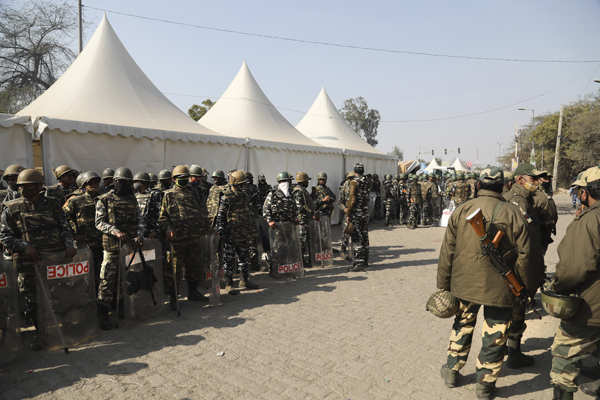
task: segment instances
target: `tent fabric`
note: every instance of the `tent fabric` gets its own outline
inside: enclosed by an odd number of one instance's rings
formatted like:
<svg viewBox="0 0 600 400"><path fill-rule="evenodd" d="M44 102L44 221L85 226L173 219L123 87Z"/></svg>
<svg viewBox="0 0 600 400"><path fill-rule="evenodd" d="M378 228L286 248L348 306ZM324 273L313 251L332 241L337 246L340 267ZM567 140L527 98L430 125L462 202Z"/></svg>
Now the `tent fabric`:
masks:
<svg viewBox="0 0 600 400"><path fill-rule="evenodd" d="M29 105L19 112L17 116L30 116L35 122L40 116L55 119L55 128L65 132L76 130L82 133L95 132L104 129L104 133L115 134L115 126L138 128L129 130L122 128L117 134L126 134L135 137L146 137L143 133L144 129L214 136L218 134L197 123L179 109L164 96L148 78L135 62L119 39L105 15L100 24L82 52L60 78L47 90Z"/></svg>
<svg viewBox="0 0 600 400"><path fill-rule="evenodd" d="M29 117L15 117L9 114L0 114L0 170L11 164L19 164L26 167L33 167L32 137L28 130Z"/></svg>
<svg viewBox="0 0 600 400"><path fill-rule="evenodd" d="M339 113L324 88L322 88L312 105L301 120L296 126L297 130L307 137L324 146L347 150L379 155L383 156L384 154L375 149L359 137L350 127Z"/></svg>
<svg viewBox="0 0 600 400"><path fill-rule="evenodd" d="M336 152L336 150L326 148L304 136L285 119L270 101L260 87L244 61L237 74L223 94L204 116L198 121L207 127L222 134L249 140L259 146L267 148L283 148L303 151Z"/></svg>
<svg viewBox="0 0 600 400"><path fill-rule="evenodd" d="M452 166L455 170L456 171L467 171L469 170L462 161L458 158L455 158L457 159L453 162Z"/></svg>
<svg viewBox="0 0 600 400"><path fill-rule="evenodd" d="M441 166L436 160L434 157L432 160L427 166L424 170L425 171L428 173L430 173L436 170L446 170L446 167Z"/></svg>

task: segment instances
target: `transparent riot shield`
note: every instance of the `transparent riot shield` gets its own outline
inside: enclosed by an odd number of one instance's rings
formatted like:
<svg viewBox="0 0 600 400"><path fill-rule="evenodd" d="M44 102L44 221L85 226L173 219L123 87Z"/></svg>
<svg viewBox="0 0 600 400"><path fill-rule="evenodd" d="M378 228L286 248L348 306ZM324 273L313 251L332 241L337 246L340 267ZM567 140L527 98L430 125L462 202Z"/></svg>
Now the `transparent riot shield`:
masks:
<svg viewBox="0 0 600 400"><path fill-rule="evenodd" d="M164 288L162 248L159 240L146 239L141 249L136 249L131 245L125 245L121 248L120 257L120 263L121 269L120 274L121 290L119 296L124 305L124 318L132 320L143 320L154 317L162 311L164 304Z"/></svg>
<svg viewBox="0 0 600 400"><path fill-rule="evenodd" d="M48 349L69 348L90 341L96 333L98 324L93 272L94 270L92 252L87 247L78 249L76 255L71 259L66 258L64 252L42 253L40 257L42 261L35 266L38 325L38 331L42 342Z"/></svg>
<svg viewBox="0 0 600 400"><path fill-rule="evenodd" d="M11 259L3 259L0 254L0 356L0 366L4 366L16 359L20 353L23 347L22 339L19 333L19 329L22 325L18 304L18 294L16 273L16 269Z"/></svg>
<svg viewBox="0 0 600 400"><path fill-rule="evenodd" d="M375 216L375 210L377 195L375 192L370 192L369 195L369 201L368 206L369 218L370 220L374 220Z"/></svg>
<svg viewBox="0 0 600 400"><path fill-rule="evenodd" d="M202 236L199 243L198 254L199 261L203 269L205 276L204 282L202 284L204 289L209 291L210 305L217 306L222 304L220 296L220 284L224 276L223 264L220 262L222 252L219 251L220 245L219 235L211 233Z"/></svg>
<svg viewBox="0 0 600 400"><path fill-rule="evenodd" d="M331 239L330 220L328 216L321 216L318 221L313 220L311 224L311 252L313 256L313 265L324 267L331 266L333 263L333 255Z"/></svg>
<svg viewBox="0 0 600 400"><path fill-rule="evenodd" d="M297 277L304 277L304 268L302 260L302 255L300 242L298 238L295 224L288 222L276 222L275 226L270 228L269 233L271 251L271 255L274 271L277 275L293 275Z"/></svg>

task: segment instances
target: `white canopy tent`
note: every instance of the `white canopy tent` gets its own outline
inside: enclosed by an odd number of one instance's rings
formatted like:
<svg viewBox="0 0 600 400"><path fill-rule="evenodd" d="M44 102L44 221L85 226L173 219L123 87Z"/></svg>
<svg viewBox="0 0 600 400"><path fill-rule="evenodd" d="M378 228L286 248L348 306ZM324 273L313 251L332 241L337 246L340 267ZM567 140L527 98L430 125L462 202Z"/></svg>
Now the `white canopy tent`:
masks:
<svg viewBox="0 0 600 400"><path fill-rule="evenodd" d="M32 136L30 132L29 118L25 117L16 117L10 114L0 114L0 169L5 169L7 165L18 164L29 168L33 168L32 140Z"/></svg>
<svg viewBox="0 0 600 400"><path fill-rule="evenodd" d="M436 170L446 170L447 168L440 165L439 164L435 158L433 158L426 168L423 170L426 171L424 172L431 173Z"/></svg>
<svg viewBox="0 0 600 400"><path fill-rule="evenodd" d="M37 129L37 135L41 137L46 180L50 181L52 167L65 163L79 170L91 169L99 171L106 167L127 166L135 170L154 171L180 163L198 163L208 169L243 168L246 162L243 140L220 135L195 122L168 100L153 84L130 56L105 16L83 51L61 77L45 92L17 115L30 117Z"/></svg>
<svg viewBox="0 0 600 400"><path fill-rule="evenodd" d="M255 174L262 173L272 184L280 171L285 170L292 174L303 170L313 177L320 171L327 171L330 185L337 187L341 181L343 172L343 159L341 150L325 147L304 136L285 119L270 101L259 86L245 62L244 62L233 80L219 99L199 121L209 128L226 135L246 140L248 151L248 170Z"/></svg>
<svg viewBox="0 0 600 400"><path fill-rule="evenodd" d="M453 162L452 166L455 170L456 171L467 171L469 170L462 161L458 158L455 158L457 159Z"/></svg>
<svg viewBox="0 0 600 400"><path fill-rule="evenodd" d="M366 173L376 173L381 176L388 173L396 175L397 169L397 162L395 158L381 153L363 140L353 131L340 114L323 87L312 105L300 122L296 126L297 130L310 139L322 145L343 150L345 161L344 169L349 171L354 163L359 162L364 163Z"/></svg>

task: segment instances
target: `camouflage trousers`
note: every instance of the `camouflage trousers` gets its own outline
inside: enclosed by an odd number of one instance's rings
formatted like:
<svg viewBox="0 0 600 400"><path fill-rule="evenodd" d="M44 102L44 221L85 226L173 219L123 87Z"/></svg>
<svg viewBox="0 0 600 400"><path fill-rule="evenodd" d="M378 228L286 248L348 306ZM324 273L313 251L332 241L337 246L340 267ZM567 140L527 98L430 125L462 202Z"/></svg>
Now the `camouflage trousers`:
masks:
<svg viewBox="0 0 600 400"><path fill-rule="evenodd" d="M300 242L301 248L302 256L304 267L312 267L312 259L311 248L310 244L312 239L311 236L310 226L307 224L298 224L298 237Z"/></svg>
<svg viewBox="0 0 600 400"><path fill-rule="evenodd" d="M244 277L248 277L249 273L249 259L248 242L246 238L228 236L223 239L223 252L225 267L225 275L230 276L234 275L239 269ZM237 257L237 264L236 261L236 255Z"/></svg>
<svg viewBox="0 0 600 400"><path fill-rule="evenodd" d="M346 217L344 217L342 223L342 234L341 247L341 251L344 252L348 251L351 245L350 241L351 239L351 235L346 233L345 233L348 221Z"/></svg>
<svg viewBox="0 0 600 400"><path fill-rule="evenodd" d="M19 309L22 310L26 324L32 324L37 326L37 299L36 282L35 265L28 262L26 263L17 263L17 279L19 298Z"/></svg>
<svg viewBox="0 0 600 400"><path fill-rule="evenodd" d="M484 321L482 331L482 346L476 364L476 374L477 382L487 382L492 383L496 381L501 369L506 351L507 330L510 324L511 308L484 306ZM447 360L447 366L450 370L458 371L465 365L470 351L474 329L476 323L477 315L481 305L459 299L459 312L455 318L450 336Z"/></svg>
<svg viewBox="0 0 600 400"><path fill-rule="evenodd" d="M204 250L197 240L190 240L171 243L173 246L169 252L167 267L164 271L165 287L167 294L173 293L175 281L172 277L176 276L178 287L182 283L184 276L186 281L196 283L204 282L206 279L207 271L210 266L205 259L210 258L210 254L200 254Z"/></svg>
<svg viewBox="0 0 600 400"><path fill-rule="evenodd" d="M392 220L395 218L394 213L394 203L393 199L389 198L385 200L385 222L387 225L392 224Z"/></svg>
<svg viewBox="0 0 600 400"><path fill-rule="evenodd" d="M259 256L258 247L259 231L258 226L256 222L251 222L252 226L248 230L249 235L247 239L248 241L248 261L251 271L259 271Z"/></svg>
<svg viewBox="0 0 600 400"><path fill-rule="evenodd" d="M120 252L112 250L110 251L104 250L99 279L100 281L98 289L98 301L112 308L116 307L117 284L120 261ZM122 281L124 277L120 277Z"/></svg>
<svg viewBox="0 0 600 400"><path fill-rule="evenodd" d="M422 221L423 225L431 225L432 223L432 206L431 201L425 201L423 202L422 213Z"/></svg>
<svg viewBox="0 0 600 400"><path fill-rule="evenodd" d="M552 367L550 373L551 382L554 386L558 386L567 391L572 392L577 391L577 380L580 370L579 365L582 360L592 355L600 356L600 327L596 326L579 326L562 321L555 336L554 341L551 347L552 355Z"/></svg>
<svg viewBox="0 0 600 400"><path fill-rule="evenodd" d="M397 217L401 224L406 224L408 223L409 213L409 207L407 201L404 199L400 199L402 200L398 201L397 208Z"/></svg>
<svg viewBox="0 0 600 400"><path fill-rule="evenodd" d="M408 215L407 224L411 227L415 227L418 225L419 221L419 205L416 203L411 203L408 207Z"/></svg>
<svg viewBox="0 0 600 400"><path fill-rule="evenodd" d="M354 228L351 234L351 238L353 246L353 268L359 267L364 268L368 267L369 249L368 224L368 216L352 216L351 220Z"/></svg>

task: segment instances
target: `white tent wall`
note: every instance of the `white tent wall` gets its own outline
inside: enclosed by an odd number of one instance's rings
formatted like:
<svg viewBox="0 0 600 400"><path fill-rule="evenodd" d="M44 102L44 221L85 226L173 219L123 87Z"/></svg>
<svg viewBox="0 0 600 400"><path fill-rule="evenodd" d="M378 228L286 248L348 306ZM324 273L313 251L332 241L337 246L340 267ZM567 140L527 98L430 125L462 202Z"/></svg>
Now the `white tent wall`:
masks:
<svg viewBox="0 0 600 400"><path fill-rule="evenodd" d="M206 169L210 174L215 170L220 169L226 172L232 169L246 169L247 161L247 151L245 146L232 144L198 143L190 143L179 141L167 141L165 155L165 167L170 169L173 165L184 164L197 164Z"/></svg>
<svg viewBox="0 0 600 400"><path fill-rule="evenodd" d="M347 171L352 171L354 164L361 162L364 165L366 174L377 174L381 181L385 174L391 174L395 176L397 173L397 160L391 159L371 157L364 155L354 154L350 153L345 155L346 162L345 163L345 167Z"/></svg>
<svg viewBox="0 0 600 400"><path fill-rule="evenodd" d="M99 173L105 168L110 167L126 166L133 171L148 171L157 172L164 167L165 140L116 136L92 133L84 134L76 132L65 132L55 129L45 130L41 135L44 172L47 185L57 182L52 171L57 165L67 164L78 171L93 170Z"/></svg>
<svg viewBox="0 0 600 400"><path fill-rule="evenodd" d="M25 117L14 117L8 114L0 114L0 170L11 164L18 164L29 168L33 168L32 136L28 129L28 124L29 118Z"/></svg>

